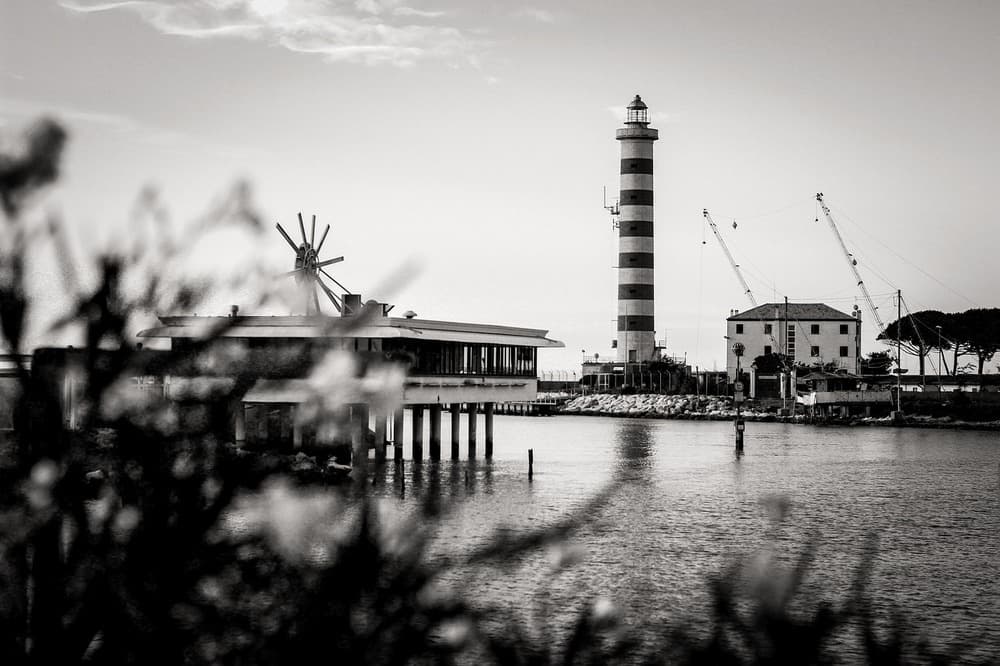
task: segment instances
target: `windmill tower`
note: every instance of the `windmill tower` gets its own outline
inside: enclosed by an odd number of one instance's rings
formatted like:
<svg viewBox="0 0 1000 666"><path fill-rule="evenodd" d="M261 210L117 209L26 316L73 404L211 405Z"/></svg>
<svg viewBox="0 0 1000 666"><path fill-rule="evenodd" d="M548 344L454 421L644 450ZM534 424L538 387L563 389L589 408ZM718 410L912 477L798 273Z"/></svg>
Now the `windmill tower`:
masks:
<svg viewBox="0 0 1000 666"><path fill-rule="evenodd" d="M640 363L652 360L656 349L654 323L653 168L653 142L658 139L658 130L649 127L647 106L637 94L627 108L625 126L615 132L621 147L620 196L616 212L619 232L617 342L617 361L625 363Z"/></svg>
<svg viewBox="0 0 1000 666"><path fill-rule="evenodd" d="M328 223L318 244L315 243L316 217L312 215L311 234L307 237L302 215L298 213L298 220L303 242L297 245L278 222L276 228L295 253L294 269L284 275L294 277L301 290L306 315L313 316L321 314L319 294L324 294L329 300L337 311L343 313L344 302L322 281L326 278L342 289L346 294L350 291L325 270L325 267L343 261L345 257L341 256L325 260L320 259L320 252L330 230Z"/></svg>

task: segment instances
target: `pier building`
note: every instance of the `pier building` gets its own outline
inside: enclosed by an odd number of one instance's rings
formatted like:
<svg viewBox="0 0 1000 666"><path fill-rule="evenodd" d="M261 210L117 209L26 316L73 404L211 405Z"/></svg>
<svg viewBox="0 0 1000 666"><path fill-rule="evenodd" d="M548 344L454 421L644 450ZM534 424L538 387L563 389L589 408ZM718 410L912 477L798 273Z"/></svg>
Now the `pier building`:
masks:
<svg viewBox="0 0 1000 666"><path fill-rule="evenodd" d="M423 460L426 430L430 459L440 459L442 411L450 411L451 457L459 457L461 413L466 413L468 457L476 457L480 416L482 420L486 458L492 455L494 405L533 400L537 394L537 350L564 347L562 342L548 338L546 330L507 326L387 316L390 307L371 300L360 308L345 308L339 318L323 315L208 317L200 316L162 316L158 327L138 333L141 338L167 338L173 350L194 344L208 330L242 356L257 377L234 412L234 440L248 444L289 450L321 444L341 450L340 459L349 462L351 449L355 460L368 458L367 438L374 442L376 460L385 458L386 442L393 443L396 457L401 459L404 441L410 445L414 460ZM401 365L407 372L400 395L386 396L402 407L390 414L362 402L349 405L354 441L323 441L323 433L302 425L295 414L316 390L309 383L308 372L331 350L346 350L355 355L362 367L380 363ZM278 368L277 360L290 355L306 355L297 372ZM183 391L186 377L164 377L164 391L169 397L174 385ZM411 410L411 435L404 438L403 408ZM360 303L360 296L345 294L344 303ZM359 438L358 433L369 433L369 427L375 436Z"/></svg>
<svg viewBox="0 0 1000 666"><path fill-rule="evenodd" d="M658 130L649 127L648 107L637 94L627 108L624 126L616 131L616 138L620 143L620 186L618 210L619 254L618 258L617 359L619 363L646 363L653 360L657 352L654 328L654 239L653 144L658 138Z"/></svg>

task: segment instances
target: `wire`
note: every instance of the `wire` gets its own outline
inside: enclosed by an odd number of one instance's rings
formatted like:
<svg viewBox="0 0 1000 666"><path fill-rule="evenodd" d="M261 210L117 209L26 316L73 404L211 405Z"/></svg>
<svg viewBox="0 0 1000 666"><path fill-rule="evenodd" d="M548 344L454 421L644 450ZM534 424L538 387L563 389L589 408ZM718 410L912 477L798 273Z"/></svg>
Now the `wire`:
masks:
<svg viewBox="0 0 1000 666"><path fill-rule="evenodd" d="M899 259L949 291L963 299L974 306L978 307L981 305L954 289L909 260L897 252L890 246L866 230L859 224L852 219L843 209L837 207L838 215L844 218Z"/></svg>
<svg viewBox="0 0 1000 666"><path fill-rule="evenodd" d="M815 198L811 197L808 199L798 199L777 209L753 215L744 215L718 214L719 218L727 218L734 219L739 221L754 220L772 216L782 213Z"/></svg>

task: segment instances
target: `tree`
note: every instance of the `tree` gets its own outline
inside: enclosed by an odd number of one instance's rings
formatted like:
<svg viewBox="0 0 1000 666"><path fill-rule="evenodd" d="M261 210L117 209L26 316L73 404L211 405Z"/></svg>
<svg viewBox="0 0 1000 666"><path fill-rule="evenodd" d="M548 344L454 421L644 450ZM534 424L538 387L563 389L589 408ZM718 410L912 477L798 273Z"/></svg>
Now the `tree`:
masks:
<svg viewBox="0 0 1000 666"><path fill-rule="evenodd" d="M905 352L918 358L920 374L923 382L925 375L925 358L937 345L936 325L948 317L945 313L934 310L925 310L914 313L909 313L902 318L887 325L883 332L877 339L898 341Z"/></svg>
<svg viewBox="0 0 1000 666"><path fill-rule="evenodd" d="M756 369L757 373L764 374L778 373L785 369L785 363L781 354L774 353L757 356L751 365Z"/></svg>
<svg viewBox="0 0 1000 666"><path fill-rule="evenodd" d="M982 377L985 363L991 360L1000 348L1000 308L974 308L961 313L955 316L956 328L955 334L957 342L964 345L978 359L978 373L980 377L980 388L982 388Z"/></svg>
<svg viewBox="0 0 1000 666"><path fill-rule="evenodd" d="M882 375L887 374L894 361L888 351L877 351L871 353L861 361L861 375Z"/></svg>

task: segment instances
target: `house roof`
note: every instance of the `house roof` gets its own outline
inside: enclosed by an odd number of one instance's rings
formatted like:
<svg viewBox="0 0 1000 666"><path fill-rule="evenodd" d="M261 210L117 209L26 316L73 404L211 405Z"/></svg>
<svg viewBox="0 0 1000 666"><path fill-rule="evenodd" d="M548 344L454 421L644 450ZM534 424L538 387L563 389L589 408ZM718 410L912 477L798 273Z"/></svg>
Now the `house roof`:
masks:
<svg viewBox="0 0 1000 666"><path fill-rule="evenodd" d="M823 303L787 303L767 303L728 317L726 321L752 321L782 319L805 321L829 320L840 321L855 321L854 317L837 310Z"/></svg>
<svg viewBox="0 0 1000 666"><path fill-rule="evenodd" d="M549 331L509 326L388 317L374 317L358 320L351 317L307 316L239 316L234 319L230 317L180 316L160 316L160 321L165 325L139 332L138 337L198 338L210 335L240 338L374 338L379 339L394 338L543 347L564 347L564 343L545 337Z"/></svg>

